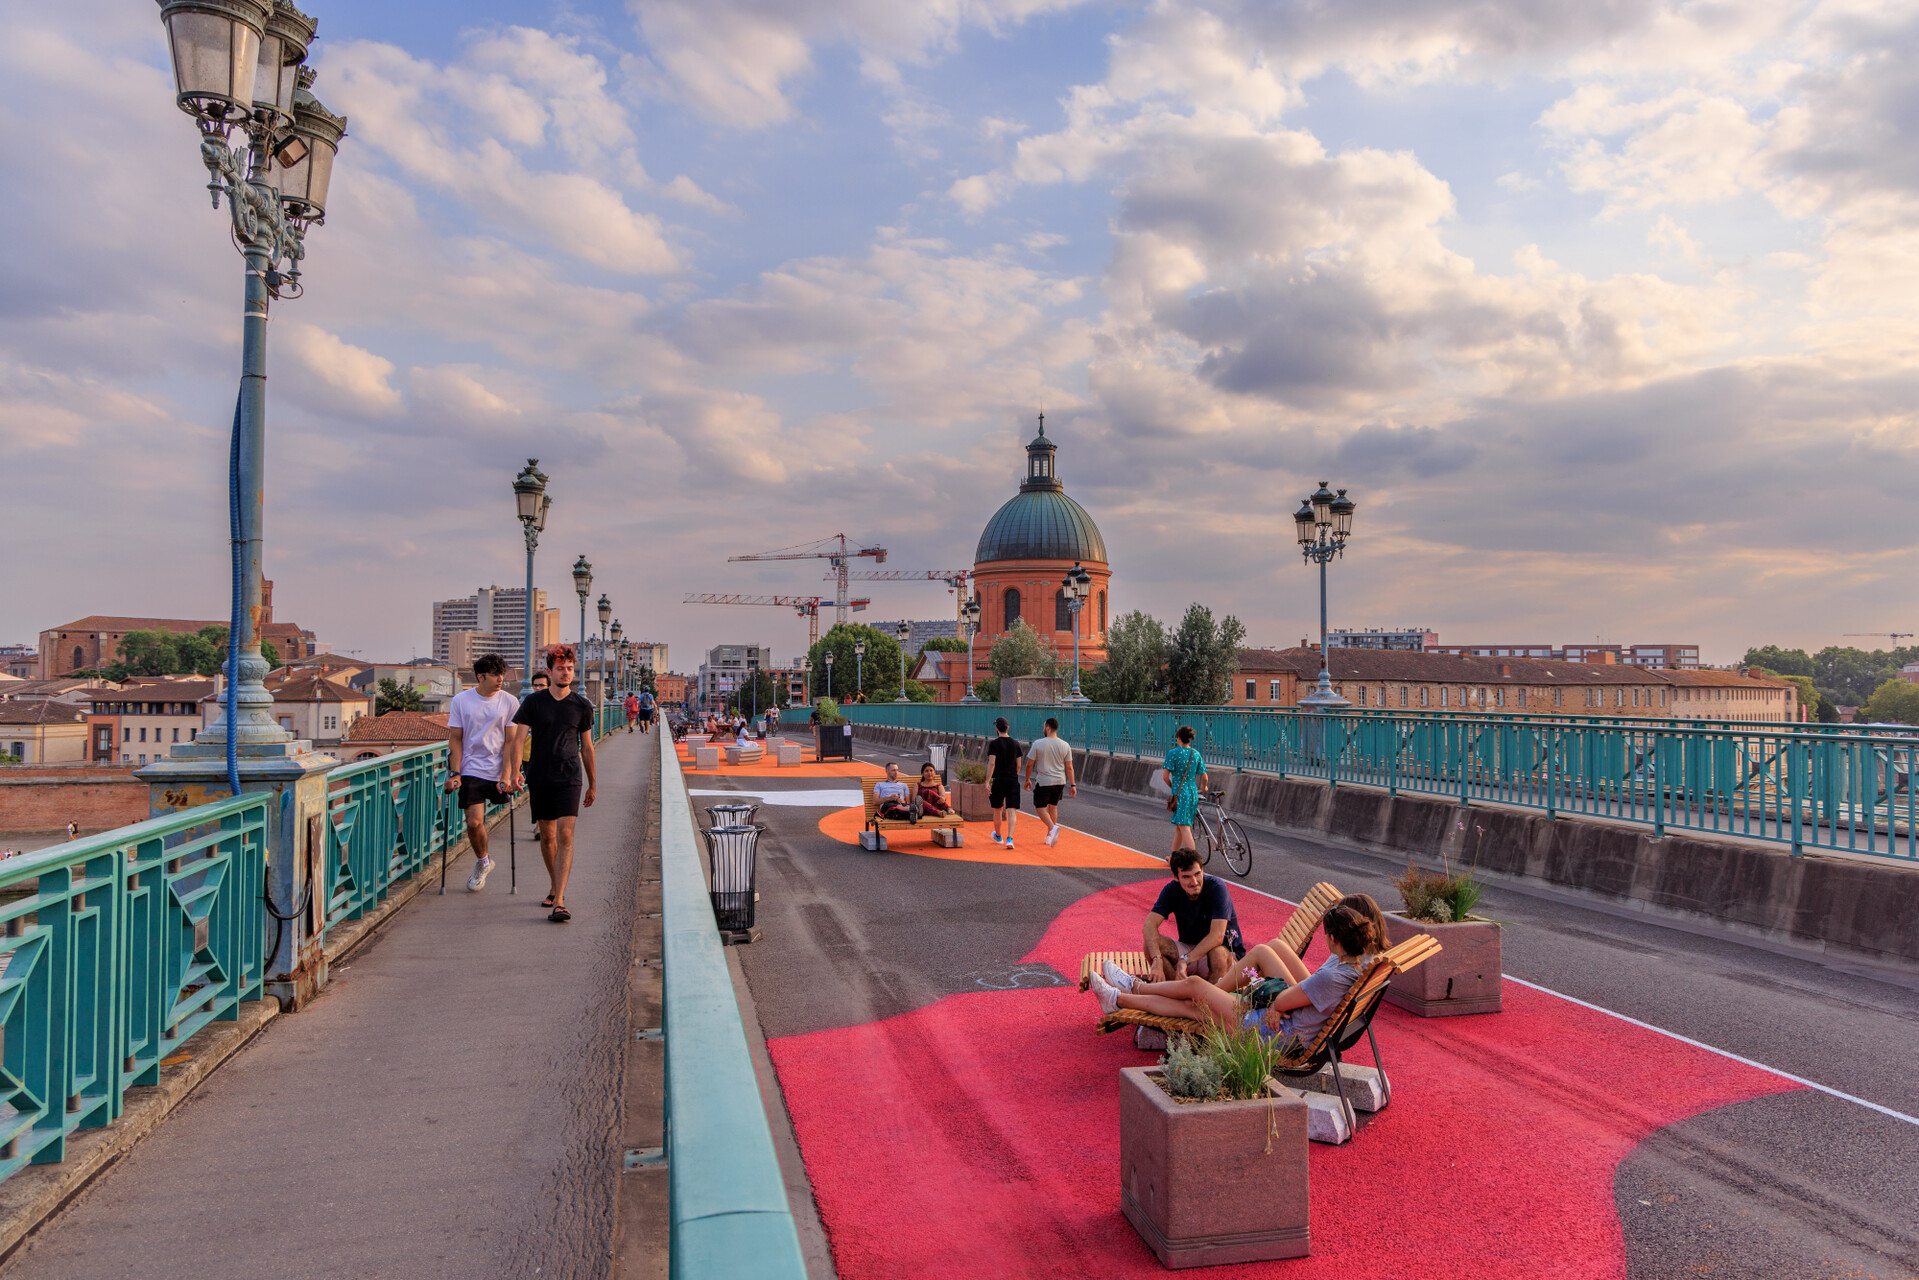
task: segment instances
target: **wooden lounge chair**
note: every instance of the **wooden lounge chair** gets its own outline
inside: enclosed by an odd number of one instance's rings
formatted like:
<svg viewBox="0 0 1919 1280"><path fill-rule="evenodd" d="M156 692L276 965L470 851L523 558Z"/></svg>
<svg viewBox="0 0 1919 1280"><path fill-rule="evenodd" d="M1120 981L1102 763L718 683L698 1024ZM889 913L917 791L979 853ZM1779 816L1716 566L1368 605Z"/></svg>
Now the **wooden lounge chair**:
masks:
<svg viewBox="0 0 1919 1280"><path fill-rule="evenodd" d="M879 779L863 778L864 826L860 835L860 847L873 851L885 851L888 847L884 834L887 830L929 831L938 846L950 848L963 846L964 818L956 811L944 816L928 814L917 821L883 818L878 815L879 803L875 797L874 788Z"/></svg>
<svg viewBox="0 0 1919 1280"><path fill-rule="evenodd" d="M1325 912L1344 895L1328 882L1320 882L1312 887L1300 902L1279 935L1272 941L1285 944L1296 956L1300 954L1323 918ZM1090 953L1083 958L1078 990L1085 991L1090 988L1090 977L1108 959L1124 972L1136 977L1144 976L1148 969L1145 953L1138 951L1108 951Z"/></svg>
<svg viewBox="0 0 1919 1280"><path fill-rule="evenodd" d="M1353 1047L1363 1034L1369 1041L1383 1078L1383 1064L1370 1026L1393 974L1415 967L1441 950L1440 943L1426 935L1419 935L1386 951L1349 990L1309 1043L1272 1070L1275 1077L1298 1078L1313 1075L1329 1064L1333 1067L1335 1086L1346 1109L1349 1132L1356 1122L1340 1073L1341 1054ZM1151 1027L1168 1035L1201 1036L1207 1025L1195 1020L1150 1014L1137 1010L1121 1009L1100 1017L1095 1030L1102 1034L1126 1027Z"/></svg>

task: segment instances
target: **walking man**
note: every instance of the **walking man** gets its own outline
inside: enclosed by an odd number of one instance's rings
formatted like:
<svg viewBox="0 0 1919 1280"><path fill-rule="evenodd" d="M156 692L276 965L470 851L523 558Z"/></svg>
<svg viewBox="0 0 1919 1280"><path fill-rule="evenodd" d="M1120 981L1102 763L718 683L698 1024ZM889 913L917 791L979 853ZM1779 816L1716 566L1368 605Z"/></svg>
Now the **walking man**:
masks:
<svg viewBox="0 0 1919 1280"><path fill-rule="evenodd" d="M1035 809L1049 828L1043 843L1056 846L1060 830L1057 815L1057 807L1062 795L1069 792L1076 798L1077 792L1070 745L1058 735L1059 722L1050 716L1044 723L1044 736L1032 744L1026 758L1026 786L1032 789Z"/></svg>
<svg viewBox="0 0 1919 1280"><path fill-rule="evenodd" d="M990 762L989 801L993 810L993 842L1004 844L1007 849L1014 848L1013 834L1020 806L1020 764L1022 753L1020 745L1009 733L1008 721L1002 716L994 720L997 736L988 744L987 753Z"/></svg>
<svg viewBox="0 0 1919 1280"><path fill-rule="evenodd" d="M549 920L560 923L571 919L565 903L565 890L572 866L574 829L579 809L593 805L596 789L596 766L592 740L593 706L573 688L576 662L572 647L558 644L545 653L550 688L530 694L513 718L516 725L523 726L531 739L524 772L532 814L552 888L542 905L549 908Z"/></svg>
<svg viewBox="0 0 1919 1280"><path fill-rule="evenodd" d="M517 731L511 726L520 701L502 688L508 668L503 657L489 653L475 660L474 671L477 687L460 692L448 705L449 773L444 789L458 792L475 861L466 886L472 893L481 891L494 864L488 855L488 836L483 819L487 802L508 803L515 788L513 763L517 755Z"/></svg>
<svg viewBox="0 0 1919 1280"><path fill-rule="evenodd" d="M650 691L642 690L639 695L637 712L641 725L641 733L650 733L650 729L655 717L655 701L654 696Z"/></svg>

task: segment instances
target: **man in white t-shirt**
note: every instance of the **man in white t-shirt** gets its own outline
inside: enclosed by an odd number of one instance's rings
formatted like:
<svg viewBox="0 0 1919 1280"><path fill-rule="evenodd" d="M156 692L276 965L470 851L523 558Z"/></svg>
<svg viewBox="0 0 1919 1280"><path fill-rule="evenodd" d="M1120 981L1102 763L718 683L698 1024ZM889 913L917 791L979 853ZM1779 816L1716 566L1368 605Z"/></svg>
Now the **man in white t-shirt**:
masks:
<svg viewBox="0 0 1919 1280"><path fill-rule="evenodd" d="M1050 716L1044 723L1044 736L1034 741L1027 754L1025 785L1032 790L1035 809L1049 827L1044 842L1049 846L1057 844L1060 829L1057 817L1057 807L1062 795L1070 791L1075 798L1077 793L1070 745L1058 735L1059 722Z"/></svg>
<svg viewBox="0 0 1919 1280"><path fill-rule="evenodd" d="M494 653L481 656L473 665L477 687L460 692L449 704L448 721L450 743L448 793L457 789L466 817L466 831L476 859L466 887L472 892L481 891L494 864L490 858L483 813L486 802L507 803L511 798L519 731L512 723L520 701L502 688L507 669L504 659Z"/></svg>

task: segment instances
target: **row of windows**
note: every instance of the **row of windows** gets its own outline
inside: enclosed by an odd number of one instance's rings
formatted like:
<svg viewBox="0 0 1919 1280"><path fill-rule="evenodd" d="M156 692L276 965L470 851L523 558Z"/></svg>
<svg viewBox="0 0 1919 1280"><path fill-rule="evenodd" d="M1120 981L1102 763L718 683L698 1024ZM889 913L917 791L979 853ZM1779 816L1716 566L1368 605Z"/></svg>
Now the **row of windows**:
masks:
<svg viewBox="0 0 1919 1280"><path fill-rule="evenodd" d="M177 715L198 714L198 704L181 702L151 703L129 703L95 703L95 714L134 715Z"/></svg>
<svg viewBox="0 0 1919 1280"><path fill-rule="evenodd" d="M1003 628L1009 632L1022 617L1022 595L1018 588L1006 588L1003 595ZM1074 621L1063 589L1055 592L1055 608L1054 631L1074 631ZM1098 633L1104 633L1107 628L1107 601L1106 592L1102 590L1097 595Z"/></svg>
<svg viewBox="0 0 1919 1280"><path fill-rule="evenodd" d="M123 742L134 742L134 729L130 727L123 727ZM156 727L153 731L153 741L158 742L165 741L163 734L167 731ZM138 741L144 743L148 741L148 729L142 726L138 731ZM171 730L171 741L176 743L181 741L181 728L176 727ZM197 727L187 729L188 736L187 741L194 741L197 737Z"/></svg>

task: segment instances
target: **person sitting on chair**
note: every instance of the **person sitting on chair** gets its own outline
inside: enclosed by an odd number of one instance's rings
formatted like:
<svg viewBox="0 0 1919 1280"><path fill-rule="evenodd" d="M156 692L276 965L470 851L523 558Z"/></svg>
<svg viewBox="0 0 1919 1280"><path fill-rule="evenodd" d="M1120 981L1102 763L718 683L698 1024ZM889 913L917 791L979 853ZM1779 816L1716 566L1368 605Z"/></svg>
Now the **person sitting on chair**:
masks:
<svg viewBox="0 0 1919 1280"><path fill-rule="evenodd" d="M922 766L918 787L917 799L923 814L931 814L944 817L953 813L949 797L940 780L938 772L933 764L929 762Z"/></svg>
<svg viewBox="0 0 1919 1280"><path fill-rule="evenodd" d="M900 778L897 763L890 762L885 766L886 778L874 784L874 795L878 805L876 812L877 816L891 820L916 821L918 816L918 804L908 784Z"/></svg>
<svg viewBox="0 0 1919 1280"><path fill-rule="evenodd" d="M1227 887L1220 879L1203 873L1196 850L1177 848L1168 860L1175 879L1163 888L1148 915L1143 930L1149 978L1155 981L1181 979L1193 972L1221 987L1231 983L1246 949ZM1175 922L1177 938L1166 937L1159 929L1170 918Z"/></svg>
<svg viewBox="0 0 1919 1280"><path fill-rule="evenodd" d="M1310 971L1300 958L1282 945L1258 944L1245 958L1262 980L1239 996L1195 975L1172 982L1151 982L1125 974L1109 961L1089 981L1104 1013L1126 1007L1157 1015L1189 1019L1226 1028L1256 1028L1265 1039L1283 1042L1294 1036L1309 1044L1333 1011L1387 945L1386 925L1376 902L1367 894L1346 896L1327 911L1322 923L1331 955L1317 970Z"/></svg>

